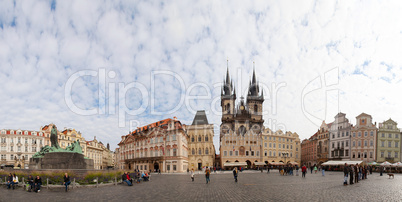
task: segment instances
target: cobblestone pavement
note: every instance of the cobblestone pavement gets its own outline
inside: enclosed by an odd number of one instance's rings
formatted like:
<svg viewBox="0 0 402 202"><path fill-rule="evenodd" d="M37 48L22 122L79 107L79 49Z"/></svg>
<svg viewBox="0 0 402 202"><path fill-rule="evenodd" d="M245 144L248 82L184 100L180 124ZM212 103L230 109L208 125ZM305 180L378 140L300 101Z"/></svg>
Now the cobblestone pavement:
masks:
<svg viewBox="0 0 402 202"><path fill-rule="evenodd" d="M368 176L368 179L353 185L343 186L343 173L339 172L327 172L325 177L321 176L321 173L313 174L308 173L304 180L301 176L279 176L277 169L269 174L257 172L244 172L239 174L239 182L235 183L231 172L212 174L210 184L206 184L204 175L195 175L195 182L191 182L190 175L180 174L161 174L163 175L152 174L151 182L142 182L131 187L126 185L106 186L98 188L77 188L68 192L64 192L62 188L47 190L45 188L39 193L32 193L26 192L19 188L15 190L7 190L4 186L0 188L0 201L112 201L132 200L139 201L359 201L402 201L402 175L396 174L394 179L388 179L387 175L380 177L378 173Z"/></svg>

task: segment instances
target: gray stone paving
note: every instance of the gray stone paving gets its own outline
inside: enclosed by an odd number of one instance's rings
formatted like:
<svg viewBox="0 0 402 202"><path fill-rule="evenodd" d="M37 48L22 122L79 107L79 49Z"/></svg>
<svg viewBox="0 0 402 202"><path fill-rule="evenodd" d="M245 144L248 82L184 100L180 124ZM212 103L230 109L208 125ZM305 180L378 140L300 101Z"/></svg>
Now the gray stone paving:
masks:
<svg viewBox="0 0 402 202"><path fill-rule="evenodd" d="M368 180L361 181L357 184L345 186L342 185L343 175L341 172L326 172L326 176L322 178L321 173L313 174L308 173L304 180L301 176L280 176L277 171L271 172L270 174L257 172L244 172L239 174L239 182L235 183L231 172L220 174L211 174L211 184L206 184L204 175L195 175L195 182L191 182L190 176L182 174L161 174L163 175L152 174L152 180L149 182L143 182L130 187L126 185L108 186L97 188L80 188L72 190L66 193L63 189L59 188L50 190L42 189L41 193L32 193L26 192L19 188L15 190L7 190L4 186L0 188L0 201L112 201L123 201L127 200L144 201L402 201L402 175L395 174L395 179L388 179L387 175L380 177L378 173L368 176Z"/></svg>

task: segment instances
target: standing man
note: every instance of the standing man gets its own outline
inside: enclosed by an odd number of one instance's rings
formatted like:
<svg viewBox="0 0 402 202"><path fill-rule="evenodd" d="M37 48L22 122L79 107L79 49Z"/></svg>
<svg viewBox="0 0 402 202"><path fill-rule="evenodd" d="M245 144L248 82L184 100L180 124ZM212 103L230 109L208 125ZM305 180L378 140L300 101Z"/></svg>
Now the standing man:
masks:
<svg viewBox="0 0 402 202"><path fill-rule="evenodd" d="M358 165L357 163L354 167L354 171L355 177L354 175L355 179L355 183L358 183L359 180L358 175Z"/></svg>
<svg viewBox="0 0 402 202"><path fill-rule="evenodd" d="M348 175L349 169L348 171L347 163L345 163L344 166L343 170L344 174L344 186L348 185L347 181Z"/></svg>
<svg viewBox="0 0 402 202"><path fill-rule="evenodd" d="M350 165L349 171L350 177L350 185L354 184L353 181L353 174L354 172L353 165Z"/></svg>
<svg viewBox="0 0 402 202"><path fill-rule="evenodd" d="M306 178L305 177L307 171L307 167L306 169L305 163L302 168L302 178Z"/></svg>
<svg viewBox="0 0 402 202"><path fill-rule="evenodd" d="M207 185L210 181L210 171L208 167L207 167L205 171L206 183Z"/></svg>

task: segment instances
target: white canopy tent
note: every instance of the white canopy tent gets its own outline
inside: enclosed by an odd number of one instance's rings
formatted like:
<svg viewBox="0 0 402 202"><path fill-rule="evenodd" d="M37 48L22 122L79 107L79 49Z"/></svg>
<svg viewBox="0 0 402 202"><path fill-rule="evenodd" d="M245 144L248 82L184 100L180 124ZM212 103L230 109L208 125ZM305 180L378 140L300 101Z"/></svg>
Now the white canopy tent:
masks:
<svg viewBox="0 0 402 202"><path fill-rule="evenodd" d="M259 166L264 166L267 164L264 162L254 162L254 165Z"/></svg>
<svg viewBox="0 0 402 202"><path fill-rule="evenodd" d="M384 166L392 166L392 164L387 161L384 162L379 165Z"/></svg>
<svg viewBox="0 0 402 202"><path fill-rule="evenodd" d="M247 163L245 162L224 162L224 166L226 167L235 166L247 166Z"/></svg>
<svg viewBox="0 0 402 202"><path fill-rule="evenodd" d="M322 165L326 166L330 166L343 165L346 163L348 164L346 165L353 165L360 164L364 161L334 161L330 160L332 161L328 161L322 164Z"/></svg>

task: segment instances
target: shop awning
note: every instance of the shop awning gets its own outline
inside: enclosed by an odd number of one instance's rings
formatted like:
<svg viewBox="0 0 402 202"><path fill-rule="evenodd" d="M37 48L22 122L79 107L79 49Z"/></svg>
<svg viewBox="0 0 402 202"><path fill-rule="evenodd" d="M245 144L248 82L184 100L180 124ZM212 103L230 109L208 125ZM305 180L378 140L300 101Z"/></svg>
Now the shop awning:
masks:
<svg viewBox="0 0 402 202"><path fill-rule="evenodd" d="M343 165L346 163L348 164L346 165L353 165L360 164L364 161L328 161L322 164L322 165L326 166L330 166Z"/></svg>
<svg viewBox="0 0 402 202"><path fill-rule="evenodd" d="M284 165L284 163L282 162L269 162L270 165Z"/></svg>
<svg viewBox="0 0 402 202"><path fill-rule="evenodd" d="M254 162L254 165L259 166L264 166L267 164L264 162Z"/></svg>
<svg viewBox="0 0 402 202"><path fill-rule="evenodd" d="M245 166L248 164L245 162L224 162L224 166L226 167L235 166Z"/></svg>

